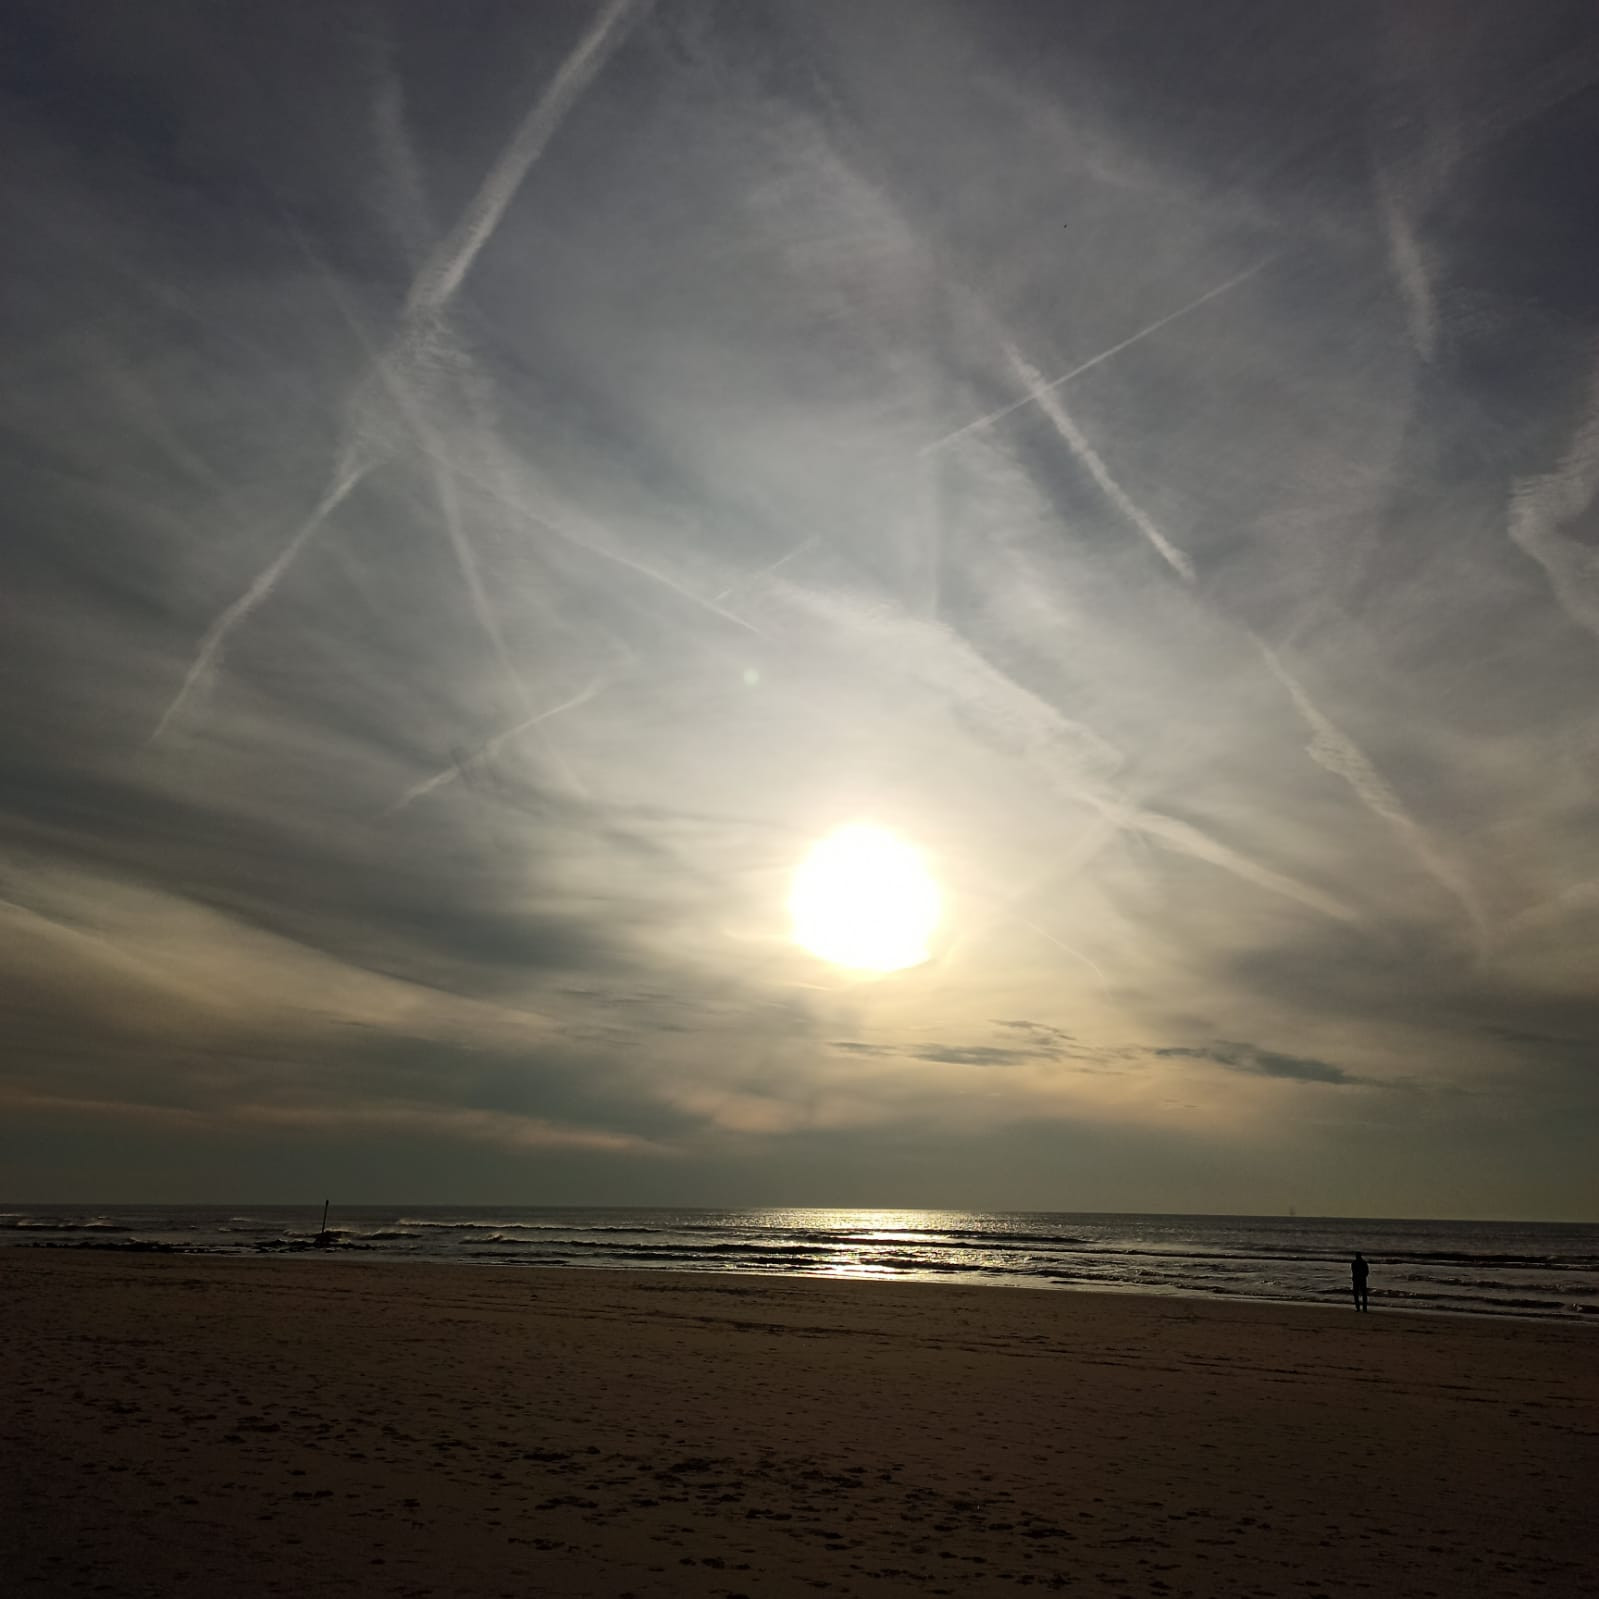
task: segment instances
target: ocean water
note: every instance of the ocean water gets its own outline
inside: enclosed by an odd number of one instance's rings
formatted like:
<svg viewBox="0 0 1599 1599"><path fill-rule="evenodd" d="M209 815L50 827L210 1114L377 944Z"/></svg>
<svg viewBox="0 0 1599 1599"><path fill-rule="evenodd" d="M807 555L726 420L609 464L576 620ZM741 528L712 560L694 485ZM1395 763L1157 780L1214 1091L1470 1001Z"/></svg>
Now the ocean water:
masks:
<svg viewBox="0 0 1599 1599"><path fill-rule="evenodd" d="M381 1207L337 1207L328 1219L334 1247L315 1254L464 1262L515 1267L558 1266L958 1282L1307 1302L1347 1300L1349 1254L1360 1248L1371 1263L1372 1307L1558 1318L1599 1317L1599 1225L1268 1217L786 1209L729 1210ZM262 1255L311 1250L321 1222L321 1206L116 1207L0 1205L0 1244Z"/></svg>

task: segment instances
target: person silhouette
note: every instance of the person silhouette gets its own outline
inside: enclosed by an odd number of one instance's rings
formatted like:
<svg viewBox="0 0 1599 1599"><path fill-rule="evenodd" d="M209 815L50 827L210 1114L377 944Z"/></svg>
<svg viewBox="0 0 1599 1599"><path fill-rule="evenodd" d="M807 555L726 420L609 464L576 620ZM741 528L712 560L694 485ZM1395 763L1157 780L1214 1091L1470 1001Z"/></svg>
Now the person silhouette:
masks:
<svg viewBox="0 0 1599 1599"><path fill-rule="evenodd" d="M1368 1297L1368 1288L1369 1266L1361 1253L1357 1251L1351 1263L1352 1293L1356 1310L1363 1312L1369 1310Z"/></svg>

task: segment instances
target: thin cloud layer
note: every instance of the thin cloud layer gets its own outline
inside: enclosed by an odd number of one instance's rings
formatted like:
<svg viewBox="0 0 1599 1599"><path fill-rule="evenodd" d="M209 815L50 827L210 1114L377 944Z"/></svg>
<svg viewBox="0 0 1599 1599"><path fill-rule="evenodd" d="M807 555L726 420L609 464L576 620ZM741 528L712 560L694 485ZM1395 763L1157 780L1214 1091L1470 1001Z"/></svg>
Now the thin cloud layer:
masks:
<svg viewBox="0 0 1599 1599"><path fill-rule="evenodd" d="M1598 174L1599 23L1580 5L1476 7L1469 28L1265 6L721 5L708 0L464 11L383 0L362 10L252 6L12 6L0 95L11 264L0 441L7 486L0 725L0 984L9 997L0 1140L15 1197L287 1197L334 1166L372 1198L1357 1210L1591 1216L1599 1020ZM855 819L901 830L929 858L946 904L932 960L881 980L824 966L788 938L788 873L816 838Z"/></svg>
<svg viewBox="0 0 1599 1599"><path fill-rule="evenodd" d="M1156 1049L1152 1053L1161 1059L1188 1059L1211 1062L1231 1071L1293 1081L1343 1085L1362 1081L1342 1068L1324 1061L1281 1054L1246 1044L1218 1042L1204 1047L1168 1047Z"/></svg>

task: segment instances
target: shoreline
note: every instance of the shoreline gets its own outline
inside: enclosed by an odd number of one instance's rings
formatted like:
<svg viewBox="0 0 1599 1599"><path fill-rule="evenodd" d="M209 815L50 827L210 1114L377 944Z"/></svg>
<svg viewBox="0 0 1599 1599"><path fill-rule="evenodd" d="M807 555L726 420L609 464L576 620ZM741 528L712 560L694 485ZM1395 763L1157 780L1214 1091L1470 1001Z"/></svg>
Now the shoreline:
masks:
<svg viewBox="0 0 1599 1599"><path fill-rule="evenodd" d="M433 1258L390 1252L359 1244L322 1249L310 1243L236 1250L143 1242L0 1242L0 1259L10 1250L157 1259L199 1259L236 1262L280 1260L413 1269L430 1268L593 1274L646 1279L662 1278L877 1284L915 1288L1105 1296L1225 1305L1255 1305L1336 1312L1347 1307L1347 1294L1329 1293L1318 1300L1178 1287L1109 1285L1020 1277L1006 1282L984 1281L958 1274L920 1275L911 1270L899 1275L803 1272L766 1267L647 1268L610 1263L560 1265L509 1258ZM1599 1327L1599 1305L1569 1305L1562 1311L1399 1305L1388 1304L1381 1288L1372 1291L1373 1313L1393 1316L1437 1317L1553 1327Z"/></svg>
<svg viewBox="0 0 1599 1599"><path fill-rule="evenodd" d="M0 1376L0 1521L19 1595L105 1586L115 1594L518 1594L787 1596L1009 1594L1033 1585L1067 1593L1501 1595L1578 1592L1599 1554L1584 1487L1599 1473L1599 1375L1582 1325L1099 1291L1039 1293L1004 1286L573 1268L462 1272L466 1262L171 1256L0 1250L0 1324L12 1355Z"/></svg>
<svg viewBox="0 0 1599 1599"><path fill-rule="evenodd" d="M318 1239L351 1258L685 1271L969 1283L1161 1294L1170 1289L1214 1299L1348 1306L1350 1260L1356 1244L1376 1263L1374 1285L1385 1308L1565 1321L1599 1312L1599 1225L1482 1227L1474 1223L1390 1222L1353 1232L1346 1224L1303 1218L1206 1219L1045 1213L670 1210L645 1208L344 1206L324 1237L320 1212L294 1207L132 1206L0 1212L0 1243L55 1244L148 1254L197 1250L231 1256L311 1254Z"/></svg>

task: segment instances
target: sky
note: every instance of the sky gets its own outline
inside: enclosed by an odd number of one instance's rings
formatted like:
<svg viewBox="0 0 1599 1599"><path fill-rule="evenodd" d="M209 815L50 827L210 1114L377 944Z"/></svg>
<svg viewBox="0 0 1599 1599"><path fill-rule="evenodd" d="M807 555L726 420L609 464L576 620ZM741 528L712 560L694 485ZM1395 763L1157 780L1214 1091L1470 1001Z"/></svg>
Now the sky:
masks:
<svg viewBox="0 0 1599 1599"><path fill-rule="evenodd" d="M0 371L0 1197L25 1200L849 1205L1599 1219L1599 163L1599 18L1586 3L1339 5L881 0L211 3L19 0L3 20L4 371ZM891 830L922 854L943 901L928 960L885 975L822 961L791 936L791 874L814 843L852 822Z"/></svg>

